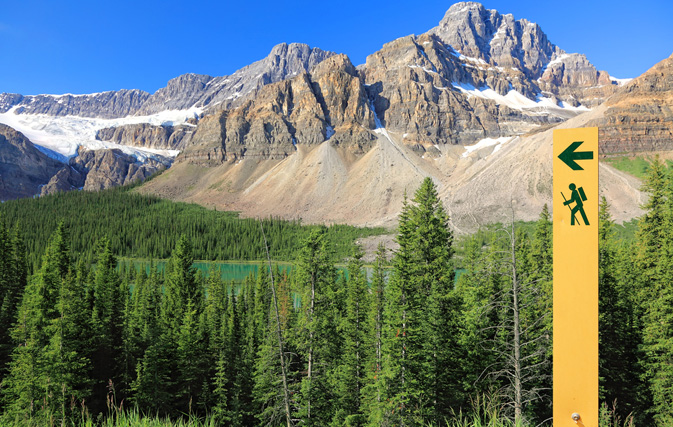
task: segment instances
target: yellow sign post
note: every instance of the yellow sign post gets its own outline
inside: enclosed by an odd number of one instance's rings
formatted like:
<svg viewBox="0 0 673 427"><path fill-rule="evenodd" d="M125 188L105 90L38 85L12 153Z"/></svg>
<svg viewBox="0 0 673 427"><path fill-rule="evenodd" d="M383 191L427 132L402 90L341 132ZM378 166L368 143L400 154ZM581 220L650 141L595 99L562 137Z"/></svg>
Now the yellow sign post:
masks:
<svg viewBox="0 0 673 427"><path fill-rule="evenodd" d="M555 130L553 137L553 361L553 427L568 427L573 426L598 427L598 206L598 128L581 128Z"/></svg>

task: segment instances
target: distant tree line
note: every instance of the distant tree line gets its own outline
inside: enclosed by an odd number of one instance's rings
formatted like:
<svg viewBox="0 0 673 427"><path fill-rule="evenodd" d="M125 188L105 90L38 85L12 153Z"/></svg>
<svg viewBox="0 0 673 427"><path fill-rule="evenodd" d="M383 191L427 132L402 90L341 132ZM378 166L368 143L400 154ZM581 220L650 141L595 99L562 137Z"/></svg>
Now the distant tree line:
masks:
<svg viewBox="0 0 673 427"><path fill-rule="evenodd" d="M431 180L427 178L400 214L397 240L401 248L387 261L385 248L380 247L369 278L364 272L361 249L352 249L347 274L338 274L328 228L316 227L304 237L291 272L270 268L236 286L222 281L217 273L202 277L193 267L195 250L189 237L181 236L173 247L165 273L118 270L111 240L102 236L94 246L95 264L71 257L71 232L62 224L52 233L36 272L29 276L21 233L0 226L1 367L2 423L12 425L68 425L82 419L82 411L105 417L121 406L149 415L208 416L215 426L441 426L463 416L486 420L492 416L530 426L551 422L551 370L552 226L546 207L529 233L513 224L464 240L463 273L455 279L455 240L448 226L448 218ZM616 241L606 201L600 207L600 375L603 426L633 417L637 425L672 426L673 370L673 301L671 267L673 204L673 179L661 162L655 161L645 184L651 196L633 244ZM266 230L259 225L262 250Z"/></svg>
<svg viewBox="0 0 673 427"><path fill-rule="evenodd" d="M73 255L95 260L96 240L105 235L109 236L112 251L118 256L131 258L160 259L169 258L177 236L184 234L193 246L195 260L259 260L265 257L258 220L239 218L237 213L212 210L193 204L174 202L135 192L130 188L121 187L98 192L78 191L62 193L34 199L20 199L0 203L0 217L9 224L19 223L27 247L29 265L37 267L40 263L40 256L44 253L48 238L60 222L64 223L69 233L69 242ZM263 218L263 222L271 252L276 260L293 261L305 237L318 226L303 226L299 220L289 221L273 218ZM345 258L349 253L352 241L359 237L385 233L384 229L359 228L345 225L331 225L326 233L338 257Z"/></svg>

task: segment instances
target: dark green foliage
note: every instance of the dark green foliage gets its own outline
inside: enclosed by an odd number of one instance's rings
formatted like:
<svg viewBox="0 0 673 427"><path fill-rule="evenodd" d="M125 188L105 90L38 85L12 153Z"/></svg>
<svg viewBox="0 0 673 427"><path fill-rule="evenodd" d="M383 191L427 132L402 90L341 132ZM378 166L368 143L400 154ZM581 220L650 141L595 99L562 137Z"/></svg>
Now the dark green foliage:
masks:
<svg viewBox="0 0 673 427"><path fill-rule="evenodd" d="M600 400L604 402L617 402L616 414L624 418L629 414L642 408L643 398L647 394L640 379L642 375L641 367L638 361L638 350L642 340L635 315L635 290L631 287L633 282L624 273L625 269L619 267L630 263L626 252L620 251L615 240L614 223L609 212L609 206L605 198L601 198L599 214L599 353Z"/></svg>
<svg viewBox="0 0 673 427"><path fill-rule="evenodd" d="M121 257L152 259L166 259L170 257L176 236L185 235L194 249L194 258L204 260L263 260L266 255L258 222L253 219L239 219L237 213L210 210L194 204L178 203L133 192L126 188L117 188L98 192L69 192L33 199L10 200L0 204L0 214L11 223L21 220L28 251L32 256L30 262L36 264L39 255L43 253L49 236L61 220L71 233L71 244L73 253L95 259L95 241L105 235L109 236L112 252ZM276 219L264 219L263 223L270 250L276 260L294 260L302 242L316 226L302 226L299 221L287 221ZM333 225L328 228L327 235L338 258L343 259L349 255L351 243L358 237L385 233L384 229L364 229L342 225Z"/></svg>
<svg viewBox="0 0 673 427"><path fill-rule="evenodd" d="M16 319L18 307L24 290L26 286L28 273L25 249L22 237L16 225L10 235L10 231L6 229L4 224L0 222L0 383L4 377L12 349L10 331Z"/></svg>
<svg viewBox="0 0 673 427"><path fill-rule="evenodd" d="M298 330L292 341L298 350L302 374L297 398L298 416L304 420L307 425L316 426L323 426L328 424L333 415L330 410L334 390L330 387L328 373L335 367L337 357L336 350L340 348L343 339L336 331L341 303L336 292L335 283L336 273L326 237L326 228L313 231L306 240L297 262L297 267L295 288L301 299L301 305L298 315Z"/></svg>
<svg viewBox="0 0 673 427"><path fill-rule="evenodd" d="M416 193L412 205L405 202L400 218L398 240L400 247L393 260L393 276L388 286L384 314L383 367L386 384L386 406L381 422L396 425L421 425L442 420L452 408L459 404L462 397L452 378L456 378L459 362L457 351L458 303L453 291L454 273L451 260L453 254L452 243L453 238L448 226L448 218L431 179L426 178Z"/></svg>
<svg viewBox="0 0 673 427"><path fill-rule="evenodd" d="M64 422L74 416L67 408L71 408L70 403L90 395L89 382L89 342L87 333L90 329L90 320L85 302L84 283L85 271L80 268L76 275L70 268L68 238L64 227L61 223L50 239L40 270L26 286L18 313L17 321L11 332L13 340L17 345L12 353L8 376L3 382L3 390L8 412L25 419L43 411Z"/></svg>
<svg viewBox="0 0 673 427"><path fill-rule="evenodd" d="M31 277L21 233L0 224L0 370L2 385L0 424L9 420L15 425L77 425L79 419L118 418L121 405L141 413L180 419L209 416L213 425L250 426L384 426L443 425L462 413L461 419L486 420L486 407L500 415L535 426L550 417L550 372L552 243L550 213L544 208L537 222L490 226L459 241L461 278L454 280L454 241L446 213L429 178L402 209L397 239L400 245L389 268L384 247L380 247L374 265L366 269L356 248L345 271L338 273L333 263L345 255L344 245L359 233L336 227L308 227L276 220L263 222L274 258L296 259L291 269L264 269L240 283L225 283L215 269L204 275L194 267L194 258L218 257L222 250L259 259L266 255L257 223L190 205L175 204L121 190L4 204L0 209L23 217L30 259L43 258ZM618 403L610 416L624 420L632 412L638 425L671 424L673 290L673 186L669 170L656 159L649 170L645 188L652 194L632 242L619 240L604 200L600 211L600 350L601 400ZM46 207L74 216L75 201L90 201L77 207L83 223L66 234L67 227L39 225L30 217ZM141 254L167 256L166 269L135 270L132 261L119 267L116 256ZM167 227L165 215L173 215L170 229L159 232L152 227ZM48 242L34 236L56 228ZM45 224L60 216L42 214ZM489 403L472 410L474 401Z"/></svg>

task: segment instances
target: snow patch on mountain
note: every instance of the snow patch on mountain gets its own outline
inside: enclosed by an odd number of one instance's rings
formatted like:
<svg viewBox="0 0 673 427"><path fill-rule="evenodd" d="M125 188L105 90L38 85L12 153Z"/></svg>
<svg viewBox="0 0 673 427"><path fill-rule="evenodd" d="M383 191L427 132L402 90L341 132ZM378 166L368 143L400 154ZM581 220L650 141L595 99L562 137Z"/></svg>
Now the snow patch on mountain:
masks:
<svg viewBox="0 0 673 427"><path fill-rule="evenodd" d="M41 114L15 114L16 106L5 113L0 113L0 123L7 125L22 133L46 154L60 161L65 161L69 158L75 156L79 147L93 150L109 148L117 148L128 154L135 155L141 162L156 154L167 157L176 157L179 150L160 150L142 147L143 148L122 145L110 142L96 140L96 133L100 129L125 125L147 123L154 125L173 126L185 124L188 119L198 117L203 109L193 107L187 110L172 110L146 116L129 116L118 119L110 119L88 118L76 116L53 116Z"/></svg>
<svg viewBox="0 0 673 427"><path fill-rule="evenodd" d="M634 79L632 78L618 78L611 76L610 75L610 80L615 84L619 86L622 86L627 84Z"/></svg>
<svg viewBox="0 0 673 427"><path fill-rule="evenodd" d="M477 88L472 85L464 83L453 83L454 88L467 95L468 99L473 96L494 101L499 105L504 105L510 108L518 110L537 110L541 109L547 111L558 109L580 112L589 111L585 106L574 107L565 103L558 105L553 99L544 97L540 95L534 100L528 98L514 89L511 90L504 96L489 88Z"/></svg>
<svg viewBox="0 0 673 427"><path fill-rule="evenodd" d="M510 142L515 137L501 137L499 138L486 138L481 140L475 144L470 146L465 146L465 151L462 155L463 158L468 157L472 153L484 148L495 146L492 152L493 153L497 152L503 144Z"/></svg>

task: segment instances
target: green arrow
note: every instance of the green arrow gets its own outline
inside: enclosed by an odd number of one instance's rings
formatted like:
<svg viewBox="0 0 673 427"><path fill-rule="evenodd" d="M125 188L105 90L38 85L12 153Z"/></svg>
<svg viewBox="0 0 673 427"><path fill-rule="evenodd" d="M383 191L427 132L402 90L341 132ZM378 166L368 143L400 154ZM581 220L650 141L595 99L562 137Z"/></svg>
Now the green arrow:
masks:
<svg viewBox="0 0 673 427"><path fill-rule="evenodd" d="M567 147L558 157L562 161L573 170L584 170L575 160L586 160L593 159L593 151L586 151L574 152L584 141L576 141Z"/></svg>

